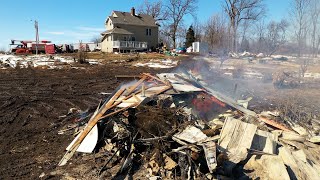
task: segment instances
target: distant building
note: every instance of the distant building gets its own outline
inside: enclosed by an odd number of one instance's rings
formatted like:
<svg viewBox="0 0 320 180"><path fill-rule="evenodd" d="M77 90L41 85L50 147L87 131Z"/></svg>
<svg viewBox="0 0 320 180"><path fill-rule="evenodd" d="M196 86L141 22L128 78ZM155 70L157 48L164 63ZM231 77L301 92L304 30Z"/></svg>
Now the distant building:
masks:
<svg viewBox="0 0 320 180"><path fill-rule="evenodd" d="M131 12L127 12L113 11L111 15L106 19L105 23L106 31L101 33L102 37L102 43L101 48L102 52L122 52L134 50L139 50L139 51L156 48L158 44L158 36L159 26L153 17L149 15L143 14L135 14L135 9L132 7Z"/></svg>

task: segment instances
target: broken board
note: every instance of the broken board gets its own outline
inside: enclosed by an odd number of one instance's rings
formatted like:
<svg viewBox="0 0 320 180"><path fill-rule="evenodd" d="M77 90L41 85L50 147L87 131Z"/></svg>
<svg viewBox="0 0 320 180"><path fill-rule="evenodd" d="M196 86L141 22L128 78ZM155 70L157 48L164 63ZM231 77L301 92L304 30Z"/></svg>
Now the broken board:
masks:
<svg viewBox="0 0 320 180"><path fill-rule="evenodd" d="M178 139L190 143L195 143L199 142L204 141L207 137L201 130L193 126L190 125L181 132L174 135L173 137Z"/></svg>
<svg viewBox="0 0 320 180"><path fill-rule="evenodd" d="M271 154L275 154L276 152L276 145L275 138L273 134L269 132L258 130L257 130L255 135L253 141L252 145L250 149L259 150L257 151L262 151L265 153Z"/></svg>
<svg viewBox="0 0 320 180"><path fill-rule="evenodd" d="M212 141L208 141L210 142L207 142L202 145L203 147L206 159L209 170L211 173L215 172L217 166L216 151L216 143Z"/></svg>
<svg viewBox="0 0 320 180"><path fill-rule="evenodd" d="M188 79L189 78L183 75L185 74L167 73L156 74L162 80L166 80L170 82L173 88L174 89L180 92L201 92L204 90L202 89L201 89L180 78L177 77L180 76L186 79Z"/></svg>
<svg viewBox="0 0 320 180"><path fill-rule="evenodd" d="M76 151L79 152L88 153L92 153L97 143L98 139L98 130L97 125L95 125L81 143L79 147ZM73 145L79 138L81 134L80 132L77 136L70 144L66 149L68 151L70 150Z"/></svg>
<svg viewBox="0 0 320 180"><path fill-rule="evenodd" d="M257 129L257 126L247 123L241 121L230 117L228 117L225 121L220 137L219 144L222 149L222 151L226 151L228 155L229 161L235 164L236 164L245 159L246 159L247 155L247 149L250 149L253 139Z"/></svg>
<svg viewBox="0 0 320 180"><path fill-rule="evenodd" d="M281 158L279 156L267 155L263 155L260 157L253 155L245 165L244 169L251 173L248 173L249 179L264 179L275 180L279 179L284 180L290 180L290 177L288 173L285 165Z"/></svg>

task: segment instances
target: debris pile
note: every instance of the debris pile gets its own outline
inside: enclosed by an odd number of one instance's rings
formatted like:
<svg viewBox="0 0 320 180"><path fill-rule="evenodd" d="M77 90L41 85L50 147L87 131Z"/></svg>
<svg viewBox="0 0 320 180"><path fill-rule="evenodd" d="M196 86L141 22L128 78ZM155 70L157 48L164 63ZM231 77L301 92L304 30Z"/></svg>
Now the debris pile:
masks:
<svg viewBox="0 0 320 180"><path fill-rule="evenodd" d="M38 55L25 56L9 55L0 55L0 69L15 68L23 68L34 67L50 69L57 69L62 68L67 65L69 66L75 64L75 59L71 57L56 56ZM89 64L93 65L98 64L99 64L99 62L95 60L88 60Z"/></svg>
<svg viewBox="0 0 320 180"><path fill-rule="evenodd" d="M150 60L149 62L143 63L139 62L141 63L137 63L133 66L140 67L144 67L146 66L152 68L172 68L177 66L178 62L179 61L174 61L170 59L165 59L161 60Z"/></svg>
<svg viewBox="0 0 320 180"><path fill-rule="evenodd" d="M188 72L182 73L165 73L155 76L145 73L140 76L140 80L122 85L96 108L84 112L73 110L63 118L76 119L75 123L61 130L59 134L76 132L76 137L66 149L66 153L58 165L65 166L76 152L95 153L96 173L98 177L105 178L162 179L221 179L227 177L236 179L245 177L267 179L313 179L320 176L320 159L319 138L296 124L287 125L278 120L279 116L278 112L265 112L258 114L246 108L248 102L239 103L212 89Z"/></svg>

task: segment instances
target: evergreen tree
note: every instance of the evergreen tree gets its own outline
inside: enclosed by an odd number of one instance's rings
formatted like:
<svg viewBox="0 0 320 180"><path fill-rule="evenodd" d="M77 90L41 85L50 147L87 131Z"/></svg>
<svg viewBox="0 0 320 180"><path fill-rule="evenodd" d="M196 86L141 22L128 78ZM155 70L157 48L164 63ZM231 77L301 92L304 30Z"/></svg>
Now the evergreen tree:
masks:
<svg viewBox="0 0 320 180"><path fill-rule="evenodd" d="M186 40L185 44L187 48L191 46L192 46L192 44L195 40L195 33L192 26L190 26L186 34Z"/></svg>

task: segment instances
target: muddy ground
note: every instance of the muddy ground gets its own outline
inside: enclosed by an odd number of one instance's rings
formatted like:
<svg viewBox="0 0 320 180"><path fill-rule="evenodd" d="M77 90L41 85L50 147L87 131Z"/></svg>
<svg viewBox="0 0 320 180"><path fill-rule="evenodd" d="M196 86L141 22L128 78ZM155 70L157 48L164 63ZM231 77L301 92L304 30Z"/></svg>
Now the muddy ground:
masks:
<svg viewBox="0 0 320 180"><path fill-rule="evenodd" d="M1 161L0 166L0 179L37 179L41 173L48 174L54 170L57 164L64 154L64 148L71 142L72 137L68 135L58 135L58 131L68 122L60 122L59 116L67 114L70 108L79 108L85 110L91 106L95 106L107 95L100 95L101 92L111 93L123 80L115 78L115 75L137 75L143 72L148 72L153 73L171 71L169 70L155 70L147 68L138 68L121 64L109 64L104 66L99 66L89 67L85 70L73 69L53 70L23 69L0 70L0 157Z"/></svg>
<svg viewBox="0 0 320 180"><path fill-rule="evenodd" d="M170 69L155 69L140 67L134 67L128 64L119 64L109 63L102 66L87 66L86 69L57 69L53 70L45 69L9 69L0 71L0 179L38 179L42 173L46 179L60 179L62 176L67 177L66 172L73 172L71 176L80 178L88 172L82 170L84 169L90 171L90 168L94 168L96 161L87 157L88 162L84 163L84 158L80 158L76 155L70 162L74 164L60 168L56 168L58 163L62 157L68 144L72 141L73 137L69 134L58 135L58 131L67 124L74 123L69 121L63 121L58 117L68 113L69 108L77 108L84 110L93 106L97 106L100 100L107 97L107 95L102 95L101 92L110 93L125 79L117 79L115 75L137 75L143 72L157 73L166 72L170 72L180 68ZM317 87L306 92L304 89L294 90L277 90L273 88L271 83L263 84L255 83L251 81L242 81L236 80L240 90L242 86L246 88L235 95L238 99L250 97L254 98L249 108L256 111L271 110L277 107L274 103L279 101L279 97L295 97L295 93L306 94L306 97L314 97L319 92ZM232 96L232 92L235 84L217 76L213 75L209 77L218 90ZM315 104L320 105L319 99L313 98ZM189 64L193 61L185 61L182 65ZM319 105L313 109L319 109ZM310 103L308 99L305 100Z"/></svg>

